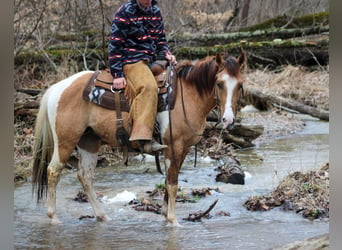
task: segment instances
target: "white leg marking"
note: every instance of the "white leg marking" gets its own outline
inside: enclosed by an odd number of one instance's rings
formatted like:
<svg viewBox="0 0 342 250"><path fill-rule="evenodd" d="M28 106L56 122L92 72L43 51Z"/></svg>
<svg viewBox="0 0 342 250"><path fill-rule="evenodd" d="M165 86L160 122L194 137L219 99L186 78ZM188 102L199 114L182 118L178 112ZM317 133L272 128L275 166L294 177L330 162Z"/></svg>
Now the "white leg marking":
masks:
<svg viewBox="0 0 342 250"><path fill-rule="evenodd" d="M96 216L97 220L101 221L105 221L110 220L110 217L108 217L99 201L97 199L96 194L93 187L93 181L94 171L96 166L97 160L97 153L91 153L78 147L78 151L80 154L80 159L78 169L78 178L82 185L85 193L87 194L89 201L93 209Z"/></svg>
<svg viewBox="0 0 342 250"><path fill-rule="evenodd" d="M164 199L162 207L162 213L167 219L168 211L168 201L167 201ZM168 170L171 164L171 161L167 158L164 159L165 171L166 175L168 172ZM164 177L167 178L167 177L168 176Z"/></svg>
<svg viewBox="0 0 342 250"><path fill-rule="evenodd" d="M165 135L167 128L168 130L169 122L169 114L168 112L170 111L162 111L164 112L159 112L157 115L157 122L159 123L160 127L161 137L163 138Z"/></svg>
<svg viewBox="0 0 342 250"><path fill-rule="evenodd" d="M54 153L51 161L48 167L48 191L47 212L48 216L52 219L50 223L55 224L61 223L60 222L56 214L56 188L60 178L60 174L63 168L64 168L64 164L60 163L56 157L57 155L55 152L58 150L54 150Z"/></svg>
<svg viewBox="0 0 342 250"><path fill-rule="evenodd" d="M176 198L178 189L178 185L176 184L171 185L167 184L168 196L169 194L168 203L167 220L173 225L171 226L179 227L180 225L178 222L176 215Z"/></svg>
<svg viewBox="0 0 342 250"><path fill-rule="evenodd" d="M222 124L223 128L225 128L230 124L232 124L235 118L232 108L232 102L233 92L237 84L238 83L236 78L232 77L227 74L224 74L223 77L222 77L225 82L228 94L227 95L226 104L224 113L222 117Z"/></svg>

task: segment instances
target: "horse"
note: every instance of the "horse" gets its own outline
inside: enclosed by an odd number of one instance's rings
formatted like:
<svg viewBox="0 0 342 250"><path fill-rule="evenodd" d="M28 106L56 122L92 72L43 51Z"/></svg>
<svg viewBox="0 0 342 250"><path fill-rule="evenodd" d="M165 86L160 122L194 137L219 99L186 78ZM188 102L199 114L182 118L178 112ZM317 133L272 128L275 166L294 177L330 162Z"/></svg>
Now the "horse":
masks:
<svg viewBox="0 0 342 250"><path fill-rule="evenodd" d="M79 158L77 176L91 205L97 220L102 221L111 220L98 200L93 187L93 178L98 156L97 153L101 145L105 143L115 147L119 146L115 133L117 128L116 117L116 111L101 107L82 98L82 90L95 71L82 71L50 86L43 95L41 101L35 125L35 141L33 151L33 162L32 181L33 195L37 196L37 203L47 198L47 214L52 223L60 223L56 213L56 187L60 178L61 172L74 149L78 148ZM226 60L220 53L215 56L208 56L194 63L188 61L176 64L177 92L173 110L159 112L156 119L159 124L162 143L168 146L163 152L166 175L165 180L166 190L162 206L162 213L171 225L179 226L176 214L176 198L178 187L178 177L181 167L190 147L199 142L206 125L206 118L210 111L217 107L221 116L219 120L223 129L234 123L237 106L242 90L241 66L245 60L245 56L243 52L238 57L228 56ZM124 127L129 128L128 112L123 112L122 116Z"/></svg>

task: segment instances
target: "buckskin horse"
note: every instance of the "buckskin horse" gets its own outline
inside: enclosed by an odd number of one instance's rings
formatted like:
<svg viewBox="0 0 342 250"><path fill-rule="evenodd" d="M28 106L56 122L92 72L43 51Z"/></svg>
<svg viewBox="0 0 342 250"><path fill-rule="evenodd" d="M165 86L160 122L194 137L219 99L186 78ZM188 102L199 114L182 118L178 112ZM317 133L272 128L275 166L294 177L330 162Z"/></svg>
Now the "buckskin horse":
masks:
<svg viewBox="0 0 342 250"><path fill-rule="evenodd" d="M33 194L37 195L37 202L47 198L47 214L53 223L59 223L56 213L56 187L65 164L76 146L80 157L77 176L98 220L103 221L110 220L103 207L97 199L93 186L93 177L98 157L97 153L102 143L106 143L114 147L119 147L115 132L117 128L116 117L116 111L101 107L83 99L82 94L84 87L95 71L81 71L49 87L42 97L40 106L35 125L35 138L32 180ZM168 222L175 226L179 225L176 216L176 198L178 186L178 176L183 162L191 146L199 142L206 125L206 117L213 108L217 106L220 114L220 120L223 129L234 123L236 108L242 89L242 78L240 72L240 68L246 58L243 53L237 58L230 56L224 61L223 55L209 56L194 63L189 62L176 64L177 88L174 108L170 111L158 112L157 121L159 123L162 143L169 146L163 151L166 176L165 180L166 190L162 207L162 212ZM122 115L124 127L128 129L128 113L123 111Z"/></svg>

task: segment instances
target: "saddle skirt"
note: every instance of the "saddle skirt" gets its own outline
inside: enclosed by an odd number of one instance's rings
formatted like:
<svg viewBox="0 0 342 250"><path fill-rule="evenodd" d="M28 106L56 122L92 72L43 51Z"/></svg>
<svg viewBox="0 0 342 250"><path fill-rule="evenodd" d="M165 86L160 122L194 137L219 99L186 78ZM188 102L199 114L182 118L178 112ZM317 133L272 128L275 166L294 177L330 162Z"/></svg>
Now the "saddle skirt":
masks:
<svg viewBox="0 0 342 250"><path fill-rule="evenodd" d="M120 92L120 108L121 112L129 112L130 108L129 101L125 95L124 90L113 90L112 87L113 78L108 69L103 70L97 70L90 78L85 87L83 91L83 99L105 108L113 110L117 109L116 104L115 106L114 96L116 92ZM165 61L157 61L151 65L151 70L155 77L156 81L158 84L158 112L160 112L173 109L175 102L177 81L176 80L176 73L174 69L170 70L166 68L166 64ZM171 77L168 75L171 74Z"/></svg>

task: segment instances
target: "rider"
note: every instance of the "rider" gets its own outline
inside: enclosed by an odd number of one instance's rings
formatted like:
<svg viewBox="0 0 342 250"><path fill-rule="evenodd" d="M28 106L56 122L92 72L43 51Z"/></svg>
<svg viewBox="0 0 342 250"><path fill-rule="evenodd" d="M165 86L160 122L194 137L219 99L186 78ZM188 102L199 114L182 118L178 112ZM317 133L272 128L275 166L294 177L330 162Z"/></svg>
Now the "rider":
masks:
<svg viewBox="0 0 342 250"><path fill-rule="evenodd" d="M150 69L150 65L156 60L167 60L175 64L177 63L175 56L171 54L167 44L164 28L163 20L156 0L131 0L119 8L114 15L108 48L108 55L110 71L113 77L113 89L120 89L126 88L125 92L130 102L130 110L129 117L133 122L132 130L129 139L132 143L137 142L141 151L149 153L161 150L167 147L155 141L152 137L154 125L157 113L158 93L158 87L154 77Z"/></svg>

